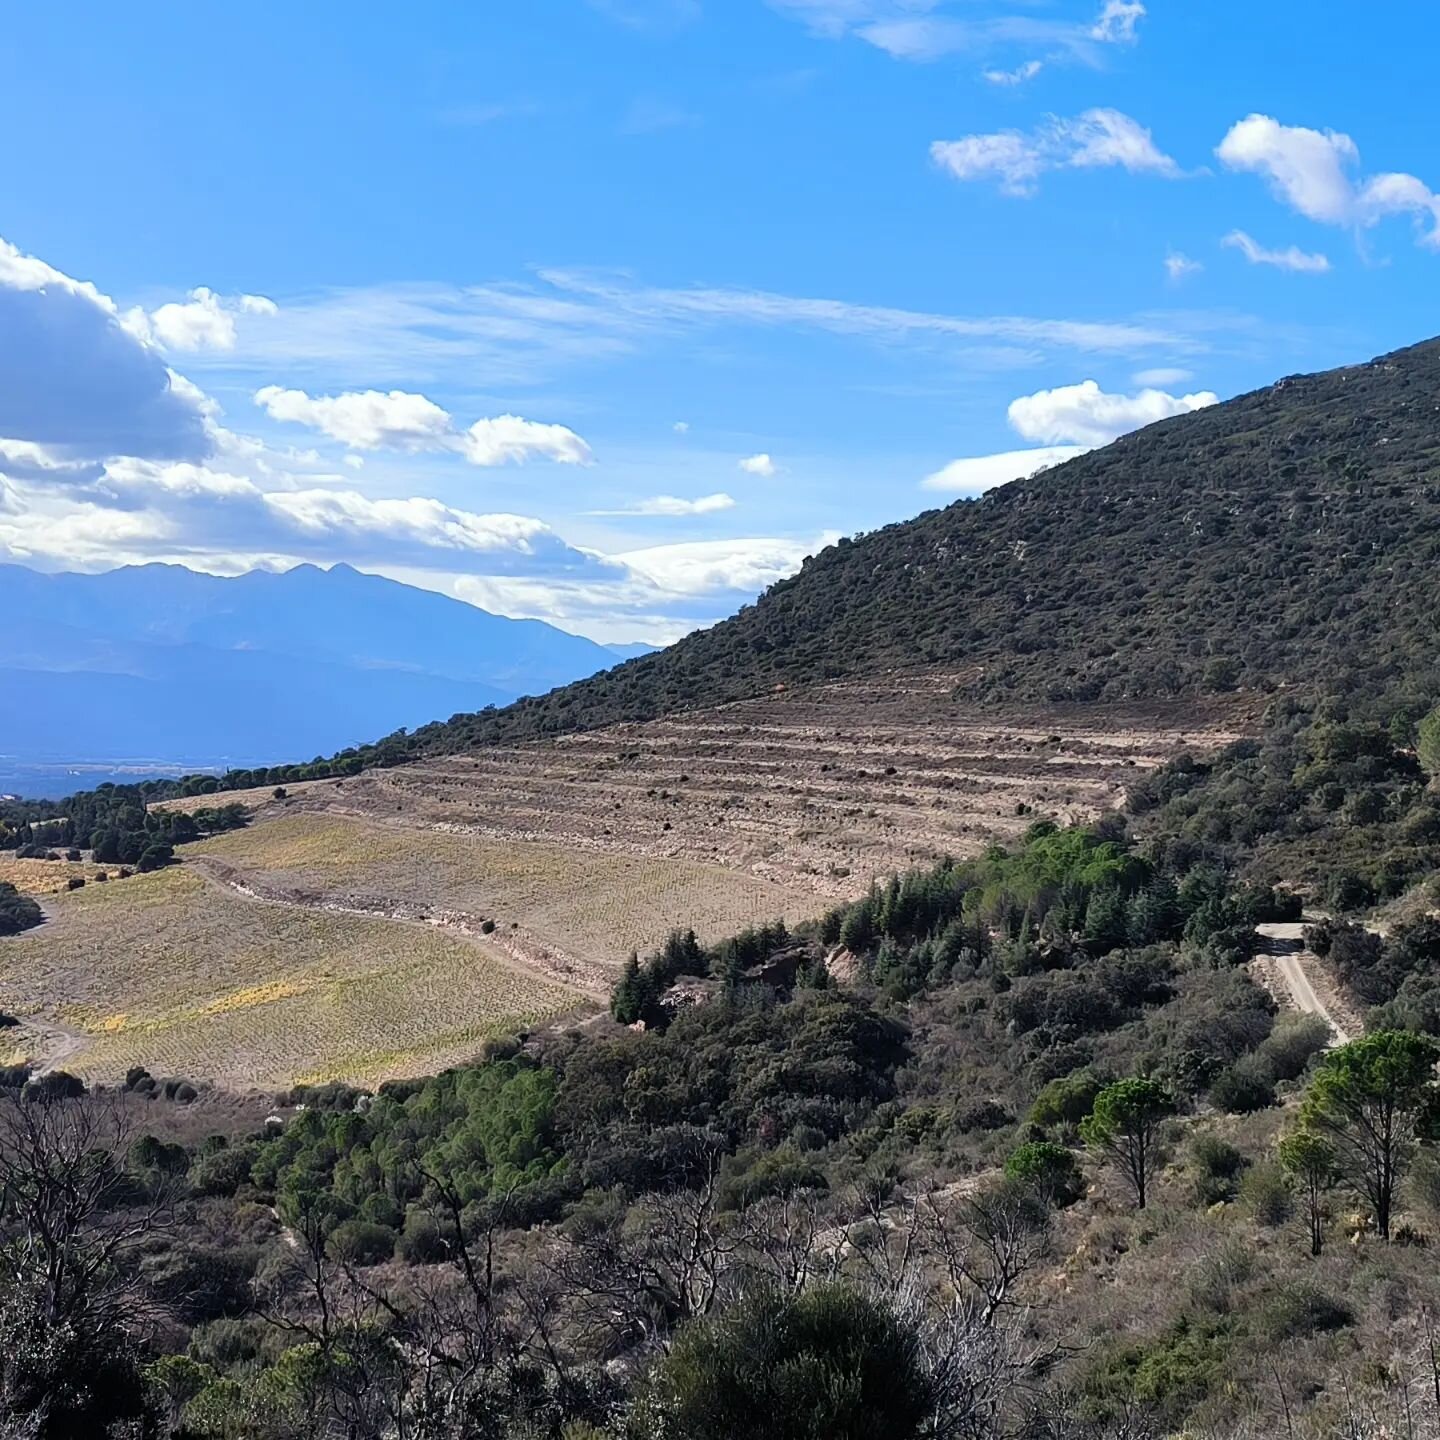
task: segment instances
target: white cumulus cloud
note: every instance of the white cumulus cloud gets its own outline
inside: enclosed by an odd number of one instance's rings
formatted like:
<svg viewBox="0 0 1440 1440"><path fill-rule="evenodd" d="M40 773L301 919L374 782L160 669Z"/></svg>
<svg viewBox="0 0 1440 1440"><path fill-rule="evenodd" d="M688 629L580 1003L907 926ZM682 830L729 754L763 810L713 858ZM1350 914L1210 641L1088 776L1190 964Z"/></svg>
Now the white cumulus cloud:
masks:
<svg viewBox="0 0 1440 1440"><path fill-rule="evenodd" d="M279 311L275 302L264 296L245 294L234 297L222 297L204 286L190 291L186 302L169 302L147 313L139 306L125 313L121 323L139 338L168 350L189 351L214 350L234 350L237 340L236 315L275 316Z"/></svg>
<svg viewBox="0 0 1440 1440"><path fill-rule="evenodd" d="M763 478L773 478L778 472L778 467L772 458L768 453L760 453L739 460L739 468L748 474Z"/></svg>
<svg viewBox="0 0 1440 1440"><path fill-rule="evenodd" d="M1370 227L1389 214L1410 214L1421 228L1421 242L1440 250L1440 195L1415 176L1404 172L1381 173L1367 178L1357 174L1361 156L1355 141L1345 133L1285 125L1270 116L1254 113L1232 126L1215 152L1227 169L1264 176L1276 198L1315 222L1339 226Z"/></svg>
<svg viewBox="0 0 1440 1440"><path fill-rule="evenodd" d="M978 495L999 485L1026 478L1085 453L1091 447L1084 445L1059 445L1018 450L955 460L925 478L921 483L923 489L954 495Z"/></svg>
<svg viewBox="0 0 1440 1440"><path fill-rule="evenodd" d="M452 449L473 464L484 468L545 458L561 464L590 464L593 458L589 446L575 432L561 425L536 422L509 414L480 420L459 432L450 413L422 394L397 390L353 392L332 396L312 396L303 391L267 385L255 393L254 400L275 419L316 429L355 450L392 449L410 453Z"/></svg>
<svg viewBox="0 0 1440 1440"><path fill-rule="evenodd" d="M1159 389L1145 388L1133 395L1107 393L1092 379L1077 384L1041 391L1015 399L1006 411L1012 428L1025 439L1046 444L1068 443L1089 446L1103 445L1131 430L1217 403L1218 395L1208 391L1178 396Z"/></svg>
<svg viewBox="0 0 1440 1440"><path fill-rule="evenodd" d="M0 435L46 447L56 458L100 460L119 453L162 458L199 458L209 451L203 407L194 400L197 392L174 376L155 349L123 328L116 302L90 282L78 281L0 239Z"/></svg>
<svg viewBox="0 0 1440 1440"><path fill-rule="evenodd" d="M253 399L274 419L315 429L354 449L394 448L411 452L438 447L448 440L454 430L450 414L423 395L398 390L343 393L336 396L312 396L303 391L271 385L257 391Z"/></svg>
<svg viewBox="0 0 1440 1440"><path fill-rule="evenodd" d="M933 142L929 150L933 161L954 178L962 181L993 180L1006 195L1027 196L1035 193L1040 175L1056 169L1118 167L1134 173L1147 173L1175 179L1183 173L1175 160L1158 148L1150 132L1131 117L1111 108L1097 107L1072 118L1053 117L1038 129L1027 132L1010 130Z"/></svg>
<svg viewBox="0 0 1440 1440"><path fill-rule="evenodd" d="M506 414L495 418L479 420L469 427L460 443L460 451L473 465L494 466L543 458L560 464L587 465L593 462L593 455L587 443L573 431L562 425L541 423Z"/></svg>
<svg viewBox="0 0 1440 1440"><path fill-rule="evenodd" d="M1331 270L1331 263L1324 253L1306 253L1293 244L1282 250L1270 249L1259 244L1245 231L1237 229L1226 235L1221 241L1221 245L1239 250L1251 264L1268 266L1299 273L1322 274Z"/></svg>
<svg viewBox="0 0 1440 1440"><path fill-rule="evenodd" d="M685 595L737 592L754 593L795 572L810 549L801 542L779 538L739 538L673 544L623 552L612 557L665 591ZM826 535L813 548L817 549L839 537Z"/></svg>

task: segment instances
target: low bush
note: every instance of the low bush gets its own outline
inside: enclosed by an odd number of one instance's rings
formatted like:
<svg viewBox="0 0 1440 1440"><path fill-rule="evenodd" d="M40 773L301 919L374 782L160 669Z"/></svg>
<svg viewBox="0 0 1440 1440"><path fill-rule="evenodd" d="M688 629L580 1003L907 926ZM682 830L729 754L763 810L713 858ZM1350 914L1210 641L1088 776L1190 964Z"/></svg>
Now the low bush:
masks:
<svg viewBox="0 0 1440 1440"><path fill-rule="evenodd" d="M1240 1184L1240 1197L1259 1224L1272 1228L1285 1224L1294 1213L1294 1194L1285 1176L1276 1164L1265 1163L1252 1166Z"/></svg>
<svg viewBox="0 0 1440 1440"><path fill-rule="evenodd" d="M376 1265L390 1259L394 1252L397 1238L395 1232L387 1226L360 1219L350 1219L338 1224L328 1237L327 1248L332 1257L339 1261L360 1266Z"/></svg>

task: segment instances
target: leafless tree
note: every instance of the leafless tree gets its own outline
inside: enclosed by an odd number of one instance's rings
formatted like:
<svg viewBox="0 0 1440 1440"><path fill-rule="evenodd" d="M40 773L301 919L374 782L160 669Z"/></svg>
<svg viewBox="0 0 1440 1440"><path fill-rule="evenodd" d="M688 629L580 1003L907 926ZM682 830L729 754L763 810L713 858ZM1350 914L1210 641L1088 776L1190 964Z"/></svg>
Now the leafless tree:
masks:
<svg viewBox="0 0 1440 1440"><path fill-rule="evenodd" d="M138 1277L137 1250L173 1217L174 1180L164 1175L141 1187L122 1165L132 1131L120 1097L31 1098L0 1091L0 1331L0 1411L16 1435L45 1433L60 1390L82 1390L93 1380L98 1356L114 1357L137 1343L157 1316Z"/></svg>
<svg viewBox="0 0 1440 1440"><path fill-rule="evenodd" d="M845 1230L828 1218L823 1193L812 1189L795 1189L763 1198L744 1208L736 1220L741 1239L737 1260L749 1278L787 1294L798 1293L811 1283L837 1279L843 1268L845 1252Z"/></svg>
<svg viewBox="0 0 1440 1440"><path fill-rule="evenodd" d="M581 1234L563 1245L546 1261L559 1291L566 1296L578 1323L589 1332L598 1351L612 1355L663 1350L677 1325L711 1314L738 1270L737 1259L747 1243L745 1230L717 1212L718 1163L710 1163L696 1188L643 1197L623 1221L617 1220Z"/></svg>
<svg viewBox="0 0 1440 1440"><path fill-rule="evenodd" d="M562 1411L574 1398L575 1358L563 1341L562 1308L567 1316L572 1297L547 1281L546 1271L518 1276L501 1264L500 1241L507 1222L508 1197L500 1196L485 1208L478 1224L448 1180L427 1172L427 1203L442 1238L444 1261L393 1270L357 1266L329 1250L322 1216L303 1215L291 1234L290 1258L261 1301L261 1312L273 1323L316 1347L322 1379L304 1434L353 1440L382 1435L388 1440L453 1440L490 1435L505 1413L508 1399L523 1387L533 1400L536 1374Z"/></svg>
<svg viewBox="0 0 1440 1440"><path fill-rule="evenodd" d="M173 1179L162 1176L154 1187L140 1194L122 1163L132 1131L119 1098L110 1095L69 1100L23 1100L13 1091L0 1092L0 1263L0 1274L12 1289L24 1288L38 1322L47 1326L70 1325L84 1330L133 1329L141 1306L134 1266L126 1262L148 1235L171 1222L176 1191Z"/></svg>

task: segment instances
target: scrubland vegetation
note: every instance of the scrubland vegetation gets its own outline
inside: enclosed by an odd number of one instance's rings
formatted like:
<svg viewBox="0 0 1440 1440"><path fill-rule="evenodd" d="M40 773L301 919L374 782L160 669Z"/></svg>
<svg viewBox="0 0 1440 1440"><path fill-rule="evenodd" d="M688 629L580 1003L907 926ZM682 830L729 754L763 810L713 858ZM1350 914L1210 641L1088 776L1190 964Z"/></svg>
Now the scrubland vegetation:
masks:
<svg viewBox="0 0 1440 1440"><path fill-rule="evenodd" d="M70 1006L124 1090L18 1065L0 1070L0 1412L24 1440L99 1434L196 1440L923 1440L1431 1440L1440 1433L1440 988L1439 684L1433 658L1437 498L1429 453L1440 348L1432 345L1333 375L1303 378L1147 431L1035 479L829 550L737 618L610 674L498 714L457 718L326 763L228 778L265 786L484 743L573 730L887 666L948 665L969 694L1087 700L1193 691L1271 698L1258 736L1133 777L1125 810L1084 825L1019 813L1005 842L898 873L813 920L749 916L726 935L698 925L642 945L617 974L609 1015L539 1024L565 997L516 1003L503 1027L474 947L388 921L384 955L361 920L289 908L283 930L177 867L60 897L53 935L0 941L6 997ZM208 1057L162 1047L177 1034L289 1064L310 1017L327 1058L262 1120L196 1133L209 1093L178 1073ZM1342 1044L1323 1018L1284 1012L1257 978L1258 927L1305 923L1309 945L1364 1021ZM171 844L177 809L138 814L134 797L99 792L62 813L6 812L16 847L114 834L117 848ZM322 833L256 829L205 843L237 856ZM336 848L304 862L352 888L367 861ZM423 1008L432 1063L383 1051L383 1036L410 1035ZM128 994L94 957L129 929Z"/></svg>
<svg viewBox="0 0 1440 1440"><path fill-rule="evenodd" d="M11 1068L0 1109L20 1171L2 1203L13 1282L0 1306L6 1334L66 1338L0 1359L0 1399L44 1440L123 1419L168 1437L406 1436L634 1440L825 1435L1036 1440L1435 1435L1440 1167L1436 1146L1440 928L1430 910L1429 707L1392 695L1273 706L1260 738L1135 777L1128 811L1087 827L1034 821L1016 843L898 874L808 922L773 920L718 938L682 929L622 967L604 1020L462 1032L463 1066L363 1089L330 1078L405 1073L396 1055L316 1071L261 1125L175 1139L174 1120L206 1093L178 1080L190 1058L163 1045L199 1011L273 1055L317 1004L345 960L349 918L296 911L286 969L258 963L168 1018L114 1009L96 1037L129 1065L122 1094ZM221 895L182 867L56 902L115 920L123 897L165 965L182 950L207 977L218 961L213 938L267 907ZM1259 924L1299 921L1305 904L1332 912L1308 923L1309 943L1367 1019L1363 1036L1336 1047L1324 1019L1284 1012L1253 976ZM258 845L353 883L355 858L326 841L328 817L265 834L266 825L205 843L253 863ZM58 1155L98 1187L56 1240L37 1240L24 1206L60 1203L45 1187ZM392 952L359 1007L393 1031L406 1023ZM91 1291L50 1300L46 1243L89 1270ZM183 891L216 922L172 945L165 918ZM441 969L425 1006L440 1015L459 972ZM79 937L65 989L85 995L80 957L98 943ZM0 950L14 977L31 937Z"/></svg>
<svg viewBox="0 0 1440 1440"><path fill-rule="evenodd" d="M11 1334L64 1325L69 1351L26 1350L0 1362L0 1393L17 1414L59 1394L36 1434L123 1417L168 1436L695 1437L858 1436L1223 1436L1368 1434L1431 1405L1427 1317L1440 1296L1425 1249L1440 1217L1430 1138L1435 1042L1413 1030L1384 1028L1329 1052L1324 1021L1281 1014L1247 971L1256 920L1297 913L1289 894L1241 877L1219 850L1130 831L1119 817L1094 830L1035 823L1019 846L904 874L806 925L765 924L709 945L683 932L625 969L613 998L617 1024L493 1039L475 1063L369 1092L334 1083L294 1090L264 1129L171 1141L166 1127L194 1093L131 1069L127 1094L56 1098L63 1086L11 1074L1 1149L26 1176L7 1201L14 1284L0 1310ZM74 1258L102 1254L88 1284L49 1316L33 1283L47 1254L22 1221L57 1153L83 1165L95 1192L58 1243ZM56 1388L84 1354L84 1382Z"/></svg>

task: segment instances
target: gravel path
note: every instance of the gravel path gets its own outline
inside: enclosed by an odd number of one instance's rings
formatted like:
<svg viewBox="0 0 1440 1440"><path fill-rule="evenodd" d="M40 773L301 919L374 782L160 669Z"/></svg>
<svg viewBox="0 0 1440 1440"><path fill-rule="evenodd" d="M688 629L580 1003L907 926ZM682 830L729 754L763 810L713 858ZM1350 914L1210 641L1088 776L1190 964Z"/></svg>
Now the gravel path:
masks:
<svg viewBox="0 0 1440 1440"><path fill-rule="evenodd" d="M1306 925L1304 921L1263 923L1255 927L1265 944L1261 962L1261 977L1274 989L1269 977L1278 977L1294 1007L1304 1013L1318 1015L1331 1027L1333 1045L1344 1045L1353 1037L1346 1025L1342 1024L1316 991L1311 972L1322 969L1323 961L1305 948L1303 933Z"/></svg>

